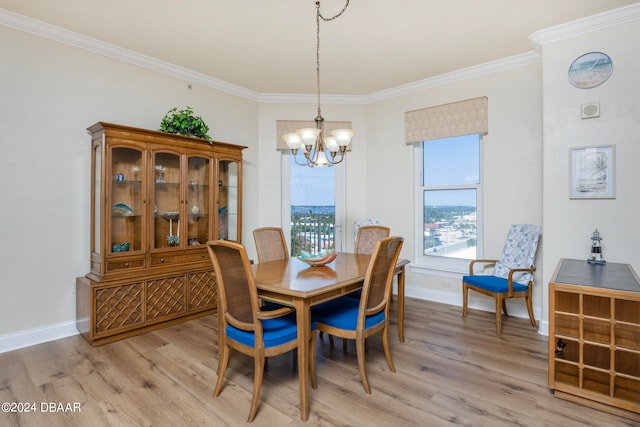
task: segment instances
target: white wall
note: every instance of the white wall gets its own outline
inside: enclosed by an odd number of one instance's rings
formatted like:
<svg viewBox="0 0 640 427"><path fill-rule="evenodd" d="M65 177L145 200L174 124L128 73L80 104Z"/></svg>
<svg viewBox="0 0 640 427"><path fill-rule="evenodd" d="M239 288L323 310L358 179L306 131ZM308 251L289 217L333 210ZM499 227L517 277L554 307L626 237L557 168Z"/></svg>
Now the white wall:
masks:
<svg viewBox="0 0 640 427"><path fill-rule="evenodd" d="M0 342L3 335L55 325L75 333L75 278L89 272L90 137L85 129L98 120L156 130L164 113L174 106L191 106L209 125L214 139L250 146L244 153L247 163L245 170L247 205L254 204L257 173L258 105L254 102L196 85L189 90L185 81L19 31L0 26L0 151L0 174L2 209L0 219L3 243L0 247L0 295Z"/></svg>
<svg viewBox="0 0 640 427"><path fill-rule="evenodd" d="M542 161L541 96L540 62L535 61L524 65L488 74L470 72L468 79L457 79L417 92L369 105L367 112L369 147L368 151L367 196L369 211L376 212L376 216L392 228L392 233L406 237L401 257L414 259L416 244L413 209L414 197L413 148L404 144L404 112L487 95L489 102L489 132L483 139L484 237L484 257L496 258L500 255L509 226L514 223L533 223L542 225L542 183L541 179ZM407 276L407 294L454 304L461 304L461 274L428 274L411 267ZM471 306L494 310L493 300L472 294L470 298ZM541 313L542 286L535 286L533 302L537 313ZM514 313L526 313L526 308L519 302L510 304ZM536 281L541 281L543 266L537 261ZM538 261L542 250L542 245L538 252Z"/></svg>
<svg viewBox="0 0 640 427"><path fill-rule="evenodd" d="M601 232L604 258L609 262L630 263L636 271L640 271L640 227L637 222L640 209L640 192L637 186L640 181L640 90L640 59L635 41L640 40L640 25L638 20L542 45L544 93L543 99L544 123L544 177L543 194L545 238L543 261L545 268L543 279L545 287L545 318L547 318L548 283L560 258L586 259L590 252L592 231L597 228ZM591 146L601 144L616 144L616 198L612 200L569 200L569 153L571 147ZM590 89L579 89L570 85L567 79L568 66L579 56L592 51L608 53L613 62L613 74L604 84ZM601 110L600 118L582 120L580 116L581 104L599 101Z"/></svg>

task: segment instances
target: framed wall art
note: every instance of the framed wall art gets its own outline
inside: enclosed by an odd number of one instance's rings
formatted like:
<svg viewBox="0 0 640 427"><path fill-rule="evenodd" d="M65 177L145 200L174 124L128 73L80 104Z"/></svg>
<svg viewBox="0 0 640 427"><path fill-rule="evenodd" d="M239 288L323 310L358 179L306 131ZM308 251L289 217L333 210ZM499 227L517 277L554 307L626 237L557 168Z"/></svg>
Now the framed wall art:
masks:
<svg viewBox="0 0 640 427"><path fill-rule="evenodd" d="M610 199L615 198L615 145L604 145L600 146L578 147L570 149L570 199Z"/></svg>

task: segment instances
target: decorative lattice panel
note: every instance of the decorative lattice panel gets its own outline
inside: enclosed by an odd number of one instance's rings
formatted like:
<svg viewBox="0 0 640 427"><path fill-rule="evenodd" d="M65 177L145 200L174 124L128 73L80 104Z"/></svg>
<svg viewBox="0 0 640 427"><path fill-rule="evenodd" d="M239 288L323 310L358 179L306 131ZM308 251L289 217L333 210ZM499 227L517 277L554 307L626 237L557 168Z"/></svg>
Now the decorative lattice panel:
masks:
<svg viewBox="0 0 640 427"><path fill-rule="evenodd" d="M96 322L94 334L98 335L109 331L143 323L142 294L142 282L100 289L95 290L96 312Z"/></svg>
<svg viewBox="0 0 640 427"><path fill-rule="evenodd" d="M210 307L215 307L217 300L217 288L214 275L212 271L207 271L205 272L189 273L189 310L191 311L199 308Z"/></svg>
<svg viewBox="0 0 640 427"><path fill-rule="evenodd" d="M178 276L146 281L147 305L146 310L147 318L147 322L159 318L179 313L186 312L185 295L185 275Z"/></svg>

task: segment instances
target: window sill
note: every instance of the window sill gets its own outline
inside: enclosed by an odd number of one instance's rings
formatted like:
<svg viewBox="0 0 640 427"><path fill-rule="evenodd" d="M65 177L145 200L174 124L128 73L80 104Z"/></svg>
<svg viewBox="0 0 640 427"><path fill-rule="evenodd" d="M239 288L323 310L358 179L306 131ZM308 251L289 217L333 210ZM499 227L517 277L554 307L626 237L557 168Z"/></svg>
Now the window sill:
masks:
<svg viewBox="0 0 640 427"><path fill-rule="evenodd" d="M460 278L468 273L468 269L445 267L441 267L429 266L414 264L410 264L410 271L414 273L430 275L446 277L451 277Z"/></svg>

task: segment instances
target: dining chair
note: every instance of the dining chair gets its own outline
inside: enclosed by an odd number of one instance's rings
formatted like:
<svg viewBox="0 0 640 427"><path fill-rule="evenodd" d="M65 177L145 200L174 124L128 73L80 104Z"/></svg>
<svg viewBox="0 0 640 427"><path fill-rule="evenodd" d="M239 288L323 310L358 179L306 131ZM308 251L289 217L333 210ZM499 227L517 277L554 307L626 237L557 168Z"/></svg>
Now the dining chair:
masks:
<svg viewBox="0 0 640 427"><path fill-rule="evenodd" d="M494 298L496 315L496 332L499 337L502 333L502 313L507 316L506 298L524 297L532 327L538 328L533 314L532 301L533 274L536 270L534 263L540 232L540 226L531 224L515 224L510 227L502 254L498 260L492 259L472 260L469 265L469 275L462 277L463 295L463 307L462 318L466 318L468 305L468 293L469 289ZM475 264L482 265L485 269L490 265L495 265L491 275L475 275Z"/></svg>
<svg viewBox="0 0 640 427"><path fill-rule="evenodd" d="M264 227L253 230L253 234L258 256L258 262L260 263L279 260L289 259L289 253L284 233L282 228L274 227Z"/></svg>
<svg viewBox="0 0 640 427"><path fill-rule="evenodd" d="M385 226L377 225L364 225L358 227L354 249L354 253L359 254L371 255L375 248L376 243L383 238L389 237L390 233L390 228ZM349 294L350 297L357 298L361 298L361 290L357 290ZM347 347L347 340L343 338L343 350L346 351ZM329 341L331 345L334 345L332 335L329 335ZM323 334L321 330L320 337L322 338Z"/></svg>
<svg viewBox="0 0 640 427"><path fill-rule="evenodd" d="M354 253L371 255L372 254L376 244L379 240L390 236L390 228L385 226L375 225L368 225L359 227L355 242Z"/></svg>
<svg viewBox="0 0 640 427"><path fill-rule="evenodd" d="M395 373L395 368L391 357L388 334L389 326L389 303L392 280L396 263L400 254L404 239L400 237L388 237L377 242L367 268L361 298L357 299L347 296L326 302L312 308L312 317L316 324L319 331L346 339L355 340L357 359L364 390L367 394L371 394L371 390L366 373L365 362L365 340L376 333L381 332L383 346L387 363L391 371Z"/></svg>
<svg viewBox="0 0 640 427"><path fill-rule="evenodd" d="M253 230L253 234L258 256L259 263L281 260L285 260L289 259L289 254L284 233L281 227L264 227ZM282 305L259 299L260 305L265 309L272 309L282 307ZM294 353L294 360L296 360Z"/></svg>
<svg viewBox="0 0 640 427"><path fill-rule="evenodd" d="M268 311L259 306L257 288L244 245L229 241L216 240L207 242L207 248L212 262L218 288L218 328L219 337L218 346L219 358L216 384L213 397L217 397L221 391L228 362L231 348L254 358L254 381L251 407L247 422L252 422L257 411L265 364L266 357L276 356L297 348L297 329L295 309L287 307L279 307ZM317 389L316 369L316 327L313 321L311 327L311 338L309 342L311 386Z"/></svg>

